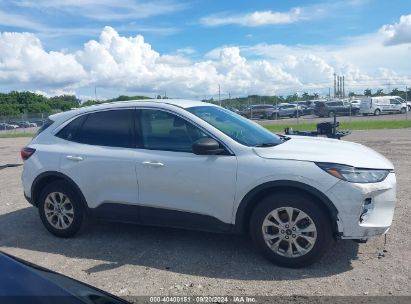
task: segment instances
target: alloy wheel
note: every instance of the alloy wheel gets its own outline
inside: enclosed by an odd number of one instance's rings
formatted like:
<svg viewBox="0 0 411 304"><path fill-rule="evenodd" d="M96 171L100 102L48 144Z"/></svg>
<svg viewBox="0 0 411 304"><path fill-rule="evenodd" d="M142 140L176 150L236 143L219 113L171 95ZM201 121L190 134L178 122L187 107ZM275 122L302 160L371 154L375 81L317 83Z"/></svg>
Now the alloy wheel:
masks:
<svg viewBox="0 0 411 304"><path fill-rule="evenodd" d="M61 230L66 229L72 225L74 217L74 210L73 205L68 197L64 194L60 192L53 192L48 194L45 200L44 211L46 218L50 225L57 229Z"/></svg>
<svg viewBox="0 0 411 304"><path fill-rule="evenodd" d="M277 208L270 212L265 218L262 225L262 231L264 239L268 247L276 254L290 258L300 257L308 253L315 245L317 238L317 229L315 224L311 217L301 210L293 207L280 207L282 208Z"/></svg>

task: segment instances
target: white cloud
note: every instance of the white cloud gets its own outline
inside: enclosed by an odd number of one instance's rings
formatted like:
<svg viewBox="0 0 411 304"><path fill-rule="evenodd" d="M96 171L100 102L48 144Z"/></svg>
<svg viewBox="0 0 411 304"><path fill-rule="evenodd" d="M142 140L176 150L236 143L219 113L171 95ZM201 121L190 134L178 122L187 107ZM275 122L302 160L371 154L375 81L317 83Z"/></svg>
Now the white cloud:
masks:
<svg viewBox="0 0 411 304"><path fill-rule="evenodd" d="M286 24L293 23L301 19L301 8L294 8L287 12L277 12L269 10L267 11L254 11L256 12L240 15L234 15L220 14L208 16L204 17L200 19L200 23L207 26L219 26L233 24L244 26L254 27L258 26L267 25Z"/></svg>
<svg viewBox="0 0 411 304"><path fill-rule="evenodd" d="M181 48L176 50L177 53L182 54L190 55L195 53L197 51L194 48L190 47L184 47L186 48Z"/></svg>
<svg viewBox="0 0 411 304"><path fill-rule="evenodd" d="M61 11L78 16L79 15L91 19L103 21L114 20L120 20L139 19L166 14L185 9L187 5L168 0L143 1L127 0L70 0L59 1L51 0L15 0L14 3L20 7L40 9L41 10L48 10Z"/></svg>
<svg viewBox="0 0 411 304"><path fill-rule="evenodd" d="M326 1L315 4L293 8L285 12L274 11L270 10L249 12L250 13L238 14L220 13L214 14L200 18L199 23L205 26L210 26L212 27L230 25L237 25L247 27L254 27L270 25L289 24L295 23L302 20L309 20L323 18L333 18L336 14L340 14L346 10L351 10L362 6L370 0L337 0L335 1Z"/></svg>
<svg viewBox="0 0 411 304"><path fill-rule="evenodd" d="M31 29L33 30L42 27L42 25L36 22L32 21L28 18L25 16L8 12L5 12L0 10L0 25L5 26L10 26L20 28Z"/></svg>
<svg viewBox="0 0 411 304"><path fill-rule="evenodd" d="M385 45L394 45L407 43L411 43L411 14L409 15L405 15L400 17L400 22L388 25L384 25L379 31L385 36Z"/></svg>
<svg viewBox="0 0 411 304"><path fill-rule="evenodd" d="M5 83L28 83L42 85L46 84L49 86L65 86L71 84L78 83L79 79L83 79L86 75L82 66L78 63L73 54L64 54L60 52L46 52L43 48L40 40L30 33L0 33L0 82Z"/></svg>
<svg viewBox="0 0 411 304"><path fill-rule="evenodd" d="M114 92L144 92L150 94L167 91L167 95L177 97L209 96L217 94L219 83L224 95L229 92L233 95L262 94L287 94L297 91L314 91L326 93L332 85L334 72L346 75L347 91L369 87L376 88L391 82L393 88L397 84L410 83L410 48L404 44L387 47L383 45L384 36L381 32L345 40L343 45L299 45L295 46L259 44L252 46L227 46L211 50L203 59L193 60L187 56L193 51L189 48L179 50L171 54L160 54L140 35L133 37L124 37L111 27L105 27L97 40L90 40L80 49L72 53L46 51L37 37L29 33L0 33L0 86L5 88L9 84L18 84L20 89L28 89L55 92L71 92L84 90L96 86Z"/></svg>

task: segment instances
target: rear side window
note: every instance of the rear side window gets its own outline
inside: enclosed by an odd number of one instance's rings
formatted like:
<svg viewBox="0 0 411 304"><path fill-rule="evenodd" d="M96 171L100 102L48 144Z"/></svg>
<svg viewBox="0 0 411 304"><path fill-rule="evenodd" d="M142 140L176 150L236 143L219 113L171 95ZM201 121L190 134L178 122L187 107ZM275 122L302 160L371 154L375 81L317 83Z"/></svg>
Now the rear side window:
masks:
<svg viewBox="0 0 411 304"><path fill-rule="evenodd" d="M60 131L58 133L56 136L70 141L74 141L79 142L78 136L77 138L76 136L77 132L80 128L86 119L88 115L83 115L75 119L67 125Z"/></svg>
<svg viewBox="0 0 411 304"><path fill-rule="evenodd" d="M134 146L133 140L134 118L134 110L117 110L105 111L84 115L74 120L59 132L56 136L72 141L92 145L130 148Z"/></svg>
<svg viewBox="0 0 411 304"><path fill-rule="evenodd" d="M45 120L43 124L38 130L35 136L37 136L45 130L55 122L49 118Z"/></svg>

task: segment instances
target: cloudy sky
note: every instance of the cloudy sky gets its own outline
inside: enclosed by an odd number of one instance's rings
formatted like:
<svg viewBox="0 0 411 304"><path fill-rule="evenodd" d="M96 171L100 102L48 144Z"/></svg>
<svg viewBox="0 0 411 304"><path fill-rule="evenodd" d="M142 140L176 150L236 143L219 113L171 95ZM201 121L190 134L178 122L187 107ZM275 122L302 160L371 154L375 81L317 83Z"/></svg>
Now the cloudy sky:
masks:
<svg viewBox="0 0 411 304"><path fill-rule="evenodd" d="M182 1L172 0L0 0L0 91L27 90L53 95L67 93L87 98L94 95L95 87L99 98L136 94L152 96L166 92L168 96L199 98L216 96L220 84L222 97L253 94L286 95L294 92L327 93L332 84L334 72L345 76L347 91L361 92L366 87L388 90L398 87L404 89L406 85L411 86L411 0L372 0L294 1L186 0Z"/></svg>

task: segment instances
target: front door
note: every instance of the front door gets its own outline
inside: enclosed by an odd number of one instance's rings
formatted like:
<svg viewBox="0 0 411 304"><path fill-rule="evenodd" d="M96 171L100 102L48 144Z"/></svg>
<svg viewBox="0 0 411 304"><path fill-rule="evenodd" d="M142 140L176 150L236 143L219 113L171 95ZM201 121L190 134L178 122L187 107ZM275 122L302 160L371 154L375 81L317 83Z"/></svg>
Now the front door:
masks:
<svg viewBox="0 0 411 304"><path fill-rule="evenodd" d="M140 212L143 222L159 225L186 226L195 226L202 229L208 229L207 225L231 224L236 182L237 159L232 155L196 155L191 152L192 143L196 140L207 135L200 129L176 114L161 110L142 109L139 115L140 129L142 140L142 149L136 149L136 170L138 179Z"/></svg>

